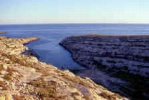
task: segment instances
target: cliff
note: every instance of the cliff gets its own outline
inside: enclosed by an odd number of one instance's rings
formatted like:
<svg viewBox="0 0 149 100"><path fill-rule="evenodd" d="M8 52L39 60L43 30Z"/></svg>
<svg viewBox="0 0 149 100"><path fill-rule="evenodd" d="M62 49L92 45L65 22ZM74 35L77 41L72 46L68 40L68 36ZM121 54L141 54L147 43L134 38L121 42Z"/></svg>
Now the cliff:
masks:
<svg viewBox="0 0 149 100"><path fill-rule="evenodd" d="M87 76L99 83L101 83L112 90L119 92L134 98L136 99L141 98L148 98L149 90L148 86L149 84L148 82L149 78L149 36L112 36L92 35L88 35L84 36L79 36L69 37L63 40L60 44L72 53L72 55L73 59L82 65L90 69L86 73L85 71L83 76ZM108 74L109 78L107 80L104 76L102 80L102 76L100 71L104 72L104 73ZM122 81L127 84L120 84L120 83L116 78L120 79ZM114 89L110 86L113 84L116 84ZM112 81L110 77L114 78ZM104 82L107 81L106 83Z"/></svg>
<svg viewBox="0 0 149 100"><path fill-rule="evenodd" d="M29 49L23 45L33 41L37 40L37 38L17 39L13 39L4 37L0 37L0 100L122 100L127 99L115 93L113 93L109 91L103 87L94 83L94 82L87 78L85 79L79 77L68 71L62 71L51 65L48 65L42 62L38 61L38 59L32 56L23 55L22 53L26 50Z"/></svg>

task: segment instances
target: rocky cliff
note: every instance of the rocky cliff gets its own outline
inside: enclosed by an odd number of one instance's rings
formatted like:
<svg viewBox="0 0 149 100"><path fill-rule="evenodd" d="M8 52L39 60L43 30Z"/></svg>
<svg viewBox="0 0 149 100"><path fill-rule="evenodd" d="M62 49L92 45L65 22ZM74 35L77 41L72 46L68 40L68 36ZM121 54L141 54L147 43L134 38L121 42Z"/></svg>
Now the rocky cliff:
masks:
<svg viewBox="0 0 149 100"><path fill-rule="evenodd" d="M28 48L23 45L36 40L36 38L18 39L13 39L4 37L0 37L0 100L122 100L126 99L115 93L113 93L101 86L96 84L88 78L84 79L77 76L68 71L62 71L51 65L48 65L42 62L38 61L38 59L32 56L23 55L22 53Z"/></svg>
<svg viewBox="0 0 149 100"><path fill-rule="evenodd" d="M111 80L110 81L106 82L112 84L115 82L116 86L115 89L120 88L120 90L114 90L123 93L127 93L128 96L133 96L133 98L144 98L142 97L148 98L149 90L148 85L149 87L149 36L110 36L92 35L88 35L86 36L81 36L69 37L63 40L60 44L72 53L72 55L73 59L82 65L83 65L89 68L88 72L84 75L82 76L86 76L90 77L97 82L102 83L106 86L107 85L103 83L107 80ZM110 77L118 78L127 83L127 85L121 84L119 84L119 81L112 79L114 80L107 79L103 77L102 81L101 78L101 74L99 74L99 71L105 72ZM113 90L110 85L106 87L108 87ZM96 75L91 75L92 73Z"/></svg>

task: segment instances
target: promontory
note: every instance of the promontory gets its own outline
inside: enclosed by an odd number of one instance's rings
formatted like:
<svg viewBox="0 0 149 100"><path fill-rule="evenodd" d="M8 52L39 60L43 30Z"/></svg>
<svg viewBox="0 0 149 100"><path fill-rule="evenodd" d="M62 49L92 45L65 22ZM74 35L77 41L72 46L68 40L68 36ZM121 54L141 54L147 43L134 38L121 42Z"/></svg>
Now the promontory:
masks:
<svg viewBox="0 0 149 100"><path fill-rule="evenodd" d="M72 36L64 39L60 44L65 48L71 52L72 54L73 59L80 64L88 68L89 69L85 71L80 73L81 76L89 77L95 81L100 84L102 83L105 86L110 89L118 92L131 97L135 99L149 99L149 87L148 89L149 83L149 36L147 35L143 35L137 36L139 35L132 36L134 35L126 36L117 36L103 35L99 35L93 34L95 35L76 36ZM101 74L101 73L105 73L106 74Z"/></svg>

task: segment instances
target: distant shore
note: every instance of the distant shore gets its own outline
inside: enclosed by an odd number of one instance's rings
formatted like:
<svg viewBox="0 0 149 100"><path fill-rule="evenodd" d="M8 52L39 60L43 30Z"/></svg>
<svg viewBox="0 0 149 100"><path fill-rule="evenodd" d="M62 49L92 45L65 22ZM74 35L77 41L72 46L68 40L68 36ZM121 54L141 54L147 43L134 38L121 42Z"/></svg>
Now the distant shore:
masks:
<svg viewBox="0 0 149 100"><path fill-rule="evenodd" d="M0 32L0 34L6 34L6 32Z"/></svg>

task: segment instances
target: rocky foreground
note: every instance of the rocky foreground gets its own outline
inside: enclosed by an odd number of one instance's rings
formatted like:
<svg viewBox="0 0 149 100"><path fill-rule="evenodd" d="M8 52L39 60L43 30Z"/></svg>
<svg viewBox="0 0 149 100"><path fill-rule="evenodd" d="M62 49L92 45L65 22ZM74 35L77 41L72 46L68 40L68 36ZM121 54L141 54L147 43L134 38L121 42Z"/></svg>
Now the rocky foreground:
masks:
<svg viewBox="0 0 149 100"><path fill-rule="evenodd" d="M32 56L27 56L22 54L24 51L28 49L28 48L23 45L33 41L37 40L36 38L18 39L13 39L4 37L0 37L0 100L122 100L127 99L109 91L103 87L94 83L94 82L87 78L83 79L75 75L68 71L62 71L51 65L48 65L42 62L38 61L38 59Z"/></svg>
<svg viewBox="0 0 149 100"><path fill-rule="evenodd" d="M129 96L136 99L143 98L149 99L149 87L148 89L149 83L149 36L110 36L92 35L88 35L86 36L81 36L69 37L63 40L60 44L72 53L72 55L73 59L82 65L83 65L89 68L89 70L85 72L84 71L85 75L82 76L87 76L91 78L95 81L99 83L101 83L112 90L116 91ZM103 78L103 73L101 76L101 71L109 75ZM116 84L114 89L111 86L111 84ZM115 78L111 80L111 76L112 78L114 77ZM124 82L120 82L121 79ZM117 78L120 79L120 80L117 80Z"/></svg>

